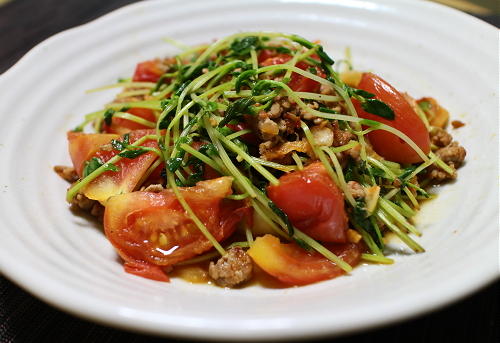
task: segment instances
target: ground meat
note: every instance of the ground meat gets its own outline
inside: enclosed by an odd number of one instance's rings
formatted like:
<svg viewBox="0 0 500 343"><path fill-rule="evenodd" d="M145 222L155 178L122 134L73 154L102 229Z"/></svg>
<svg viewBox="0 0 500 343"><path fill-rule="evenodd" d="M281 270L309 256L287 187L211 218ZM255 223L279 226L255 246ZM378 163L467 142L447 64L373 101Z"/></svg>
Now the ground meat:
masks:
<svg viewBox="0 0 500 343"><path fill-rule="evenodd" d="M452 142L452 143L443 148L437 150L436 155L449 165L457 169L463 162L465 158L466 154L466 150L456 142Z"/></svg>
<svg viewBox="0 0 500 343"><path fill-rule="evenodd" d="M402 186L402 183L400 179L398 178L396 178L392 183L393 186L398 188Z"/></svg>
<svg viewBox="0 0 500 343"><path fill-rule="evenodd" d="M241 248L236 247L229 250L226 255L222 257L215 263L211 262L209 266L209 275L219 286L226 287L233 287L250 279L252 275L253 264L249 255Z"/></svg>
<svg viewBox="0 0 500 343"><path fill-rule="evenodd" d="M440 147L445 147L451 143L453 139L451 135L446 131L444 129L438 128L433 128L433 129L430 134L430 138L432 143L437 146Z"/></svg>
<svg viewBox="0 0 500 343"><path fill-rule="evenodd" d="M346 144L351 140L355 139L355 135L350 132L342 130L338 127L338 123L336 121L333 126L333 146L338 147Z"/></svg>
<svg viewBox="0 0 500 343"><path fill-rule="evenodd" d="M361 145L359 144L352 148L345 151L344 155L346 155L356 161L360 161Z"/></svg>
<svg viewBox="0 0 500 343"><path fill-rule="evenodd" d="M258 128L261 136L263 140L269 140L278 135L279 133L279 127L277 123L272 120L268 118L258 122Z"/></svg>
<svg viewBox="0 0 500 343"><path fill-rule="evenodd" d="M327 85L321 84L320 89L320 93L324 95L335 95L335 93L332 87Z"/></svg>
<svg viewBox="0 0 500 343"><path fill-rule="evenodd" d="M434 183L441 183L446 181L456 179L457 175L455 171L451 174L448 173L440 168L435 166L432 166L428 168L427 178L431 179Z"/></svg>
<svg viewBox="0 0 500 343"><path fill-rule="evenodd" d="M363 187L358 182L354 181L349 181L347 184L347 186L351 193L354 198L360 199L365 197L365 191Z"/></svg>
<svg viewBox="0 0 500 343"><path fill-rule="evenodd" d="M308 120L312 120L316 118L316 116L301 108L299 110L299 114L303 119ZM307 104L307 108L308 107L315 110L319 109L319 105L317 102L314 102Z"/></svg>
<svg viewBox="0 0 500 343"><path fill-rule="evenodd" d="M455 179L457 175L455 171L458 167L460 167L464 160L466 155L466 150L456 142L452 142L452 143L436 151L436 155L452 168L454 170L452 174L450 174L435 165L430 166L427 171L427 177L431 179L435 183L441 183L446 181Z"/></svg>
<svg viewBox="0 0 500 343"><path fill-rule="evenodd" d="M318 125L311 128L311 132L314 138L315 143L320 146L325 146L329 147L332 146L334 139L334 135L333 130L327 127Z"/></svg>
<svg viewBox="0 0 500 343"><path fill-rule="evenodd" d="M65 166L55 166L53 169L60 177L67 181L71 183L76 182L79 178L74 168L73 167Z"/></svg>
<svg viewBox="0 0 500 343"><path fill-rule="evenodd" d="M274 119L279 118L282 112L282 107L280 103L278 102L274 102L270 109L269 108L268 114L270 118Z"/></svg>
<svg viewBox="0 0 500 343"><path fill-rule="evenodd" d="M101 222L103 221L104 210L104 206L99 203L98 201L89 199L84 194L78 193L73 199L71 203L71 207L75 210L82 210L89 213L96 218Z"/></svg>

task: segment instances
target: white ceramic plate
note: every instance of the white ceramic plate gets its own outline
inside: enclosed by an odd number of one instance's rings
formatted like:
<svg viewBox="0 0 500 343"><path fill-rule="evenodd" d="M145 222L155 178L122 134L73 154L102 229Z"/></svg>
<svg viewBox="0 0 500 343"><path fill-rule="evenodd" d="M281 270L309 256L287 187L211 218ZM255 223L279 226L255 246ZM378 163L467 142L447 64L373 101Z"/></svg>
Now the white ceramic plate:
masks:
<svg viewBox="0 0 500 343"><path fill-rule="evenodd" d="M36 47L0 78L0 268L6 276L44 301L74 314L110 325L157 334L196 338L229 339L297 338L344 333L404 319L445 305L477 290L498 277L497 80L497 29L474 18L442 6L420 1L279 1L259 0L248 2L218 0L214 1L160 1L142 2L121 9L91 23L56 35ZM150 281L124 273L114 251L99 229L83 218L72 215L64 199L66 184L52 172L52 165L68 163L65 132L75 126L84 114L99 108L113 97L113 91L89 95L83 94L86 89L114 82L118 77L131 75L137 61L175 53L174 48L161 41L166 35L189 44L197 44L243 30L266 30L296 33L311 39L320 39L333 57L341 58L345 47L350 46L357 69L372 70L416 97L432 95L467 125L453 134L468 150L467 164L460 170L458 181L442 188L439 198L426 205L417 221L425 235L419 240L428 251L419 255L403 253L394 256L397 262L391 266L361 266L348 276L305 287L286 289L267 289L258 287L230 290L176 280L169 284Z"/></svg>

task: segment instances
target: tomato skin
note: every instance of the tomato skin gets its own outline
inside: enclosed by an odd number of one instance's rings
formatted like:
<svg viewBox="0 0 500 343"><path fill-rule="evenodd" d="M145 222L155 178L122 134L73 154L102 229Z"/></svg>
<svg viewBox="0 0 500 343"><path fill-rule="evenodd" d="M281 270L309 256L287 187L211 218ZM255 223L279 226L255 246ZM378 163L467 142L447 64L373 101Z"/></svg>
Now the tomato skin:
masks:
<svg viewBox="0 0 500 343"><path fill-rule="evenodd" d="M156 83L164 72L165 71L161 68L159 60L151 60L138 63L135 70L132 80L135 82L152 82Z"/></svg>
<svg viewBox="0 0 500 343"><path fill-rule="evenodd" d="M281 243L277 237L268 234L256 239L251 247L248 251L254 262L267 273L275 277L282 282L289 285L304 285L334 278L343 274L343 270L320 254L314 251L309 252L300 247L295 243ZM330 244L325 246L331 251L343 260L352 266L357 265L360 261L362 250L360 245L350 243L345 244Z"/></svg>
<svg viewBox="0 0 500 343"><path fill-rule="evenodd" d="M310 92L319 93L321 86L321 84L313 80L299 74L292 72L290 81L288 85L293 91L300 92ZM274 65L283 64L289 61L293 57L287 54L283 54L268 52L271 50L262 50L258 58L259 64L262 66L267 66ZM311 67L310 65L300 60L295 66L301 69L305 70ZM315 66L316 74L319 76L324 78L325 76L324 72L319 67ZM318 56L314 56L312 58L319 60Z"/></svg>
<svg viewBox="0 0 500 343"><path fill-rule="evenodd" d="M162 268L158 266L142 262L134 261L129 262L124 262L124 269L127 273L157 281L169 282L170 280L168 276Z"/></svg>
<svg viewBox="0 0 500 343"><path fill-rule="evenodd" d="M369 73L364 73L357 88L367 91L375 95L375 98L384 102L391 107L395 114L395 120L390 120L364 111L359 101L353 99L353 103L359 116L363 118L378 121L394 128L404 133L418 145L426 155L430 152L430 141L429 134L424 124L404 97L391 85L375 74ZM376 130L367 134L375 151L380 155L388 160L404 164L417 163L423 161L420 157L408 144L392 133L382 130Z"/></svg>
<svg viewBox="0 0 500 343"><path fill-rule="evenodd" d="M249 133L243 135L238 138L240 138L247 143L254 144L252 145L256 145L259 143L259 139L257 137L253 132L249 132ZM232 130L236 132L238 132L242 130L251 129L250 125L244 122L239 122L241 123L233 124L227 124L226 126L230 128Z"/></svg>
<svg viewBox="0 0 500 343"><path fill-rule="evenodd" d="M125 262L137 262L159 266L169 266L200 254L212 248L211 244L199 230L188 216L178 201L171 189L159 193L145 192L141 191L114 196L109 200L105 209L104 220L104 226L106 235ZM222 177L217 179L199 182L195 187L178 188L185 199L197 216L218 241L225 239L234 232L236 225L242 218L249 215L250 209L244 206L243 202L231 201L223 198L231 193L232 178L228 177Z"/></svg>
<svg viewBox="0 0 500 343"><path fill-rule="evenodd" d="M99 149L102 146L109 143L113 139L118 139L120 135L112 134L89 134L78 132L68 132L67 135L69 152L73 165L79 177L81 177L85 162L89 160Z"/></svg>
<svg viewBox="0 0 500 343"><path fill-rule="evenodd" d="M144 125L127 119L112 117L111 120L111 125L107 125L106 123L103 123L103 131L107 133L113 133L121 135L134 130L146 129L150 128ZM156 122L156 117L154 113L151 109L139 108L132 108L126 111L126 112L142 118L154 123Z"/></svg>
<svg viewBox="0 0 500 343"><path fill-rule="evenodd" d="M217 178L221 176L222 175L210 166L206 164L204 164L203 177L204 180L208 180ZM196 141L191 144L191 146L197 150L198 150L203 146L208 144L210 143L198 142L200 141Z"/></svg>
<svg viewBox="0 0 500 343"><path fill-rule="evenodd" d="M152 163L158 158L156 154L152 152L148 152L133 159L122 158L116 164L120 171L108 171L103 173L83 188L81 192L90 199L99 201L104 205L108 198L114 195L133 191L144 174ZM99 158L104 163L120 152L110 146L111 139L119 139L121 136L108 134L96 134L73 133L68 134L70 155L77 173L81 177L85 162L94 157ZM145 135L154 134L156 130L136 130L130 132L129 138L131 144ZM158 147L155 139L145 141L141 146L154 147Z"/></svg>
<svg viewBox="0 0 500 343"><path fill-rule="evenodd" d="M279 179L280 183L276 186L269 186L267 190L269 198L281 209L285 212L293 225L315 239L325 242L345 243L347 238L346 234L348 226L348 220L345 212L343 195L340 189L334 184L323 165L319 161L308 166L301 171L295 171L284 175Z"/></svg>

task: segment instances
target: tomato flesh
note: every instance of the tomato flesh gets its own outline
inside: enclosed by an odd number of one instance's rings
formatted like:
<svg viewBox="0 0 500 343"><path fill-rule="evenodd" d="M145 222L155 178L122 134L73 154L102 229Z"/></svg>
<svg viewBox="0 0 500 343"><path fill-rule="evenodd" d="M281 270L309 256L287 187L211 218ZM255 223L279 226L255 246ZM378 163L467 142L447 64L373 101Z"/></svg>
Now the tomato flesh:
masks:
<svg viewBox="0 0 500 343"><path fill-rule="evenodd" d="M267 190L269 198L281 209L285 212L293 225L315 239L326 242L330 242L345 243L347 238L346 234L348 226L348 222L344 207L344 199L341 190L335 185L324 167L319 161L308 166L301 171L294 171L279 178L280 184L269 186Z"/></svg>
<svg viewBox="0 0 500 343"><path fill-rule="evenodd" d="M99 201L105 205L108 198L117 194L132 192L146 171L157 158L156 154L152 152L148 152L133 159L123 158L116 163L119 171L110 171L104 172L82 189L82 193L90 199ZM110 146L111 139L118 139L120 136L107 134L85 134L81 133L78 135L69 135L70 154L75 168L81 178L84 163L94 157L98 158L104 163L120 152ZM131 144L145 135L154 134L156 130L137 130L130 132L129 139ZM153 147L157 147L157 143L154 139L143 142L142 146Z"/></svg>
<svg viewBox="0 0 500 343"><path fill-rule="evenodd" d="M394 120L386 119L376 115L364 111L359 101L353 99L353 103L359 116L363 118L378 121L394 128L402 132L415 142L426 155L430 152L430 143L429 134L424 124L404 97L391 85L375 74L369 73L364 73L357 88L367 91L375 95L375 98L384 102L391 107L395 114ZM404 141L392 133L382 130L376 130L367 134L375 152L388 160L404 164L417 163L422 161L421 157Z"/></svg>
<svg viewBox="0 0 500 343"><path fill-rule="evenodd" d="M78 132L68 132L67 135L69 153L74 167L79 177L82 177L82 174L85 162L89 160L99 149L102 146L109 143L113 139L118 139L120 135L112 134L89 134Z"/></svg>
<svg viewBox="0 0 500 343"><path fill-rule="evenodd" d="M251 132L250 132L240 136L241 139L247 143L254 144L252 145L257 145L259 142L259 140L255 133ZM226 126L230 128L232 130L236 132L243 131L241 130L251 129L251 126L245 122L239 122L241 123L233 124L227 124Z"/></svg>
<svg viewBox="0 0 500 343"><path fill-rule="evenodd" d="M299 74L293 72L291 75L290 81L288 85L293 91L300 92L310 92L319 93L321 85L318 82ZM292 59L292 55L274 53L269 50L263 50L259 55L258 59L260 66L267 66L274 65L283 64L287 62ZM324 78L326 76L323 72L320 67L315 66L313 67L305 62L301 61L296 64L299 69L305 70L311 67L315 69L317 75ZM320 59L317 56L312 57L318 60Z"/></svg>
<svg viewBox="0 0 500 343"><path fill-rule="evenodd" d="M164 71L160 64L160 60L151 60L138 63L135 70L132 80L135 82L152 82L156 83L160 78Z"/></svg>
<svg viewBox="0 0 500 343"><path fill-rule="evenodd" d="M109 133L113 133L122 135L131 131L136 130L144 129L148 129L149 127L144 125L124 118L112 117L111 120L111 125L107 125L106 123L103 123L103 131ZM126 112L134 115L154 123L156 122L156 117L154 113L151 109L139 108L132 108L126 111Z"/></svg>
<svg viewBox="0 0 500 343"><path fill-rule="evenodd" d="M154 265L142 262L134 261L124 262L124 270L128 273L153 280L166 282L170 281L169 277L163 269L159 266Z"/></svg>
<svg viewBox="0 0 500 343"><path fill-rule="evenodd" d="M248 252L256 264L266 272L284 283L291 285L304 285L334 278L343 274L344 272L341 268L317 252L309 252L299 246L295 243L281 243L277 237L268 234L256 239ZM349 265L354 266L358 264L360 260L362 251L360 245L350 243L345 244L330 244L325 246Z"/></svg>
<svg viewBox="0 0 500 343"><path fill-rule="evenodd" d="M200 254L212 248L212 244L204 236L183 209L172 190L168 189L159 193L146 192L142 191L118 195L110 198L106 205L104 217L104 226L106 235L125 262L159 266L169 266ZM201 181L195 187L178 188L186 201L217 241L225 239L233 233L237 223L244 217L250 215L249 208L243 206L243 202L231 201L224 198L231 193L232 178L228 177L221 177L213 180Z"/></svg>

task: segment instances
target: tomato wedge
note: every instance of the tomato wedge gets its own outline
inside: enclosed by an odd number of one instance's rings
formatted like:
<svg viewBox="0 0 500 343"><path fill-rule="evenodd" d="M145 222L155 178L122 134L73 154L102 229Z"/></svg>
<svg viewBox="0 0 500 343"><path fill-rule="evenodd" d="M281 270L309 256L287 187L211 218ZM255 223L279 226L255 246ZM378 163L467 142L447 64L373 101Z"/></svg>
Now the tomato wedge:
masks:
<svg viewBox="0 0 500 343"><path fill-rule="evenodd" d="M151 266L169 266L200 254L212 248L212 244L204 236L186 213L174 194L171 190L166 190L159 193L145 192L141 191L114 196L108 200L105 210L104 219L104 226L106 235L124 261L135 266L143 264ZM236 225L243 217L251 215L250 210L241 202L224 199L231 191L232 177L221 177L207 181L202 181L193 187L179 188L182 195L198 217L205 225L218 242L232 235ZM140 270L145 268L135 268Z"/></svg>
<svg viewBox="0 0 500 343"><path fill-rule="evenodd" d="M310 92L319 93L321 85L316 81L294 72L291 74L291 78L288 85L293 91L300 92ZM260 66L267 66L274 65L283 64L289 61L293 56L286 54L274 54L269 50L263 50L259 55L258 59ZM305 70L309 68L313 68L316 74L321 77L325 78L325 75L321 68L315 66L313 67L305 62L301 61L296 64L299 69ZM318 56L313 56L313 58L319 60Z"/></svg>
<svg viewBox="0 0 500 343"><path fill-rule="evenodd" d="M277 237L268 234L256 239L248 252L256 264L266 272L284 283L291 285L304 285L334 278L343 274L345 272L335 264L317 252L309 252L299 246L295 243L281 243ZM352 266L357 265L360 261L362 250L360 245L351 243L345 244L330 244L325 246L331 251L343 260Z"/></svg>
<svg viewBox="0 0 500 343"><path fill-rule="evenodd" d="M253 131L240 136L241 139L247 143L251 144L256 145L260 142L256 134ZM251 125L250 125L245 122L239 122L241 123L233 124L227 124L226 126L230 128L232 130L236 132L243 131L241 130L251 129Z"/></svg>
<svg viewBox="0 0 500 343"><path fill-rule="evenodd" d="M145 125L126 119L115 117L111 117L111 125L107 125L106 123L103 123L103 131L109 133L113 133L122 135L133 130L148 129L149 127ZM151 109L139 108L132 108L126 111L126 112L154 123L156 122L156 117L154 113Z"/></svg>
<svg viewBox="0 0 500 343"><path fill-rule="evenodd" d="M135 70L132 80L135 82L154 82L156 83L164 72L164 67L163 69L161 65L160 60L151 60L138 63Z"/></svg>
<svg viewBox="0 0 500 343"><path fill-rule="evenodd" d="M345 243L347 238L346 234L348 226L348 222L344 207L344 199L341 190L335 185L324 167L319 161L308 166L301 171L294 171L279 178L279 185L273 186L269 186L267 190L269 198L281 209L286 213L292 224L313 238L326 242L332 242Z"/></svg>
<svg viewBox="0 0 500 343"><path fill-rule="evenodd" d="M139 181L150 166L157 158L156 154L152 152L148 152L133 159L123 158L115 164L119 169L119 172L109 171L105 172L83 188L82 193L90 199L97 200L104 204L108 198L114 195L133 191ZM82 133L76 134L68 134L69 142L69 149L74 166L81 178L84 163L94 157L98 158L104 163L120 152L110 146L111 139L116 139L120 136L107 134L86 134ZM130 132L129 139L130 143L134 143L137 140L146 135L155 133L155 130L138 130ZM148 140L141 145L151 147L157 147L157 142L154 140Z"/></svg>
<svg viewBox="0 0 500 343"><path fill-rule="evenodd" d="M89 160L99 149L102 146L109 143L113 139L118 139L120 135L112 134L89 134L78 132L68 132L67 135L69 152L74 167L79 177L82 177L82 172L84 167L84 163Z"/></svg>
<svg viewBox="0 0 500 343"><path fill-rule="evenodd" d="M367 91L375 95L375 98L384 102L391 107L395 114L394 120L390 120L364 111L359 101L353 99L353 103L359 116L366 119L375 120L388 125L402 132L415 142L426 155L430 152L430 140L428 132L425 125L402 94L397 91L393 86L375 74L369 73L363 73L361 80L357 88ZM392 133L382 130L376 130L367 134L374 149L378 154L391 161L402 163L417 163L422 161L419 155L404 141Z"/></svg>

